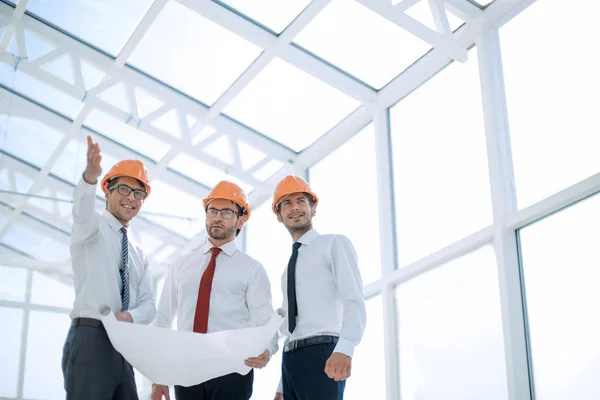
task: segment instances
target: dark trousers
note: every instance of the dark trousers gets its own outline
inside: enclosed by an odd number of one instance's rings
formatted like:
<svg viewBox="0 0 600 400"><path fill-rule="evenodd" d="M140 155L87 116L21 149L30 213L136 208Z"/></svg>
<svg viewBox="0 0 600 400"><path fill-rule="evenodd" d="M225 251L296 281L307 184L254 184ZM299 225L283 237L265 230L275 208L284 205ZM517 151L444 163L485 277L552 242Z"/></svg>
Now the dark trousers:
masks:
<svg viewBox="0 0 600 400"><path fill-rule="evenodd" d="M324 371L326 362L333 352L335 344L332 343L328 344L321 344L300 348L283 353L282 368L282 374L283 394L284 400L342 400L345 386L345 381L336 381L328 377Z"/></svg>
<svg viewBox="0 0 600 400"><path fill-rule="evenodd" d="M137 390L132 366L113 347L104 329L88 326L70 327L63 349L62 368L64 379L64 385L67 400L122 400L138 399Z"/></svg>
<svg viewBox="0 0 600 400"><path fill-rule="evenodd" d="M252 396L253 378L253 369L248 374L242 375L235 373L212 379L201 384L188 387L179 386L175 386L175 394L176 400L247 400Z"/></svg>

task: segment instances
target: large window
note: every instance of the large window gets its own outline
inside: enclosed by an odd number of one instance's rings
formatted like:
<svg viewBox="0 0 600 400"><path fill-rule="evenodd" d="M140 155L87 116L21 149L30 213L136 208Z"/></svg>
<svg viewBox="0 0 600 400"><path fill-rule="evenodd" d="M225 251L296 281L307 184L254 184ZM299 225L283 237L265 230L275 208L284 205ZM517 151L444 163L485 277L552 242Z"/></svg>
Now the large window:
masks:
<svg viewBox="0 0 600 400"><path fill-rule="evenodd" d="M2 322L0 333L0 398L18 398L20 392L22 398L42 400L60 399L65 397L61 364L63 346L70 324L68 313L72 305L74 296L71 284L72 278L65 275L33 271L13 266L0 266L0 303L0 318Z"/></svg>
<svg viewBox="0 0 600 400"><path fill-rule="evenodd" d="M46 399L53 399L64 398L65 394L61 366L62 352L64 343L70 324L69 315L49 312L31 311L29 317L29 322L27 340L27 350L25 364L25 377L23 394L25 398Z"/></svg>
<svg viewBox="0 0 600 400"><path fill-rule="evenodd" d="M25 270L19 268L4 266L0 266L0 275L2 278L0 281L0 300L4 300L18 302L22 302L25 300L26 282L27 274Z"/></svg>
<svg viewBox="0 0 600 400"><path fill-rule="evenodd" d="M415 400L459 400L472 399L503 400L508 399L503 346L501 313L495 252L491 246L486 246L400 285L397 289L396 296L399 334L400 372L401 398Z"/></svg>
<svg viewBox="0 0 600 400"><path fill-rule="evenodd" d="M560 0L536 1L526 10L504 26L500 32L504 73L512 147L517 199L519 207L523 208L600 171L600 158L597 151L600 146L600 121L597 117L600 101L598 94L600 90L600 60L597 56L598 35L592 33L600 7L597 1L573 0L566 3Z"/></svg>
<svg viewBox="0 0 600 400"><path fill-rule="evenodd" d="M19 369L19 363L21 344L21 337L23 322L23 310L15 308L0 307L0 319L2 322L2 327L0 335L0 354L3 354L0 358L0 371L3 371L0 375L0 397L17 397Z"/></svg>
<svg viewBox="0 0 600 400"><path fill-rule="evenodd" d="M396 105L390 111L394 174L396 224L399 265L404 266L460 239L490 224L492 220L487 158L482 113L476 48L469 52L469 59L465 64L453 63Z"/></svg>
<svg viewBox="0 0 600 400"><path fill-rule="evenodd" d="M43 273L33 272L32 290L31 297L31 302L37 304L60 307L68 309L72 308L75 297L72 278L62 275L55 276L42 274Z"/></svg>
<svg viewBox="0 0 600 400"><path fill-rule="evenodd" d="M600 231L598 223L600 219L600 196L596 195L548 217L519 231L527 306L536 397L539 400L561 400L566 399L591 400L600 398L600 382L597 378L600 371L600 318L598 313L600 272L600 246Z"/></svg>
<svg viewBox="0 0 600 400"><path fill-rule="evenodd" d="M347 236L352 242L357 252L363 283L367 284L380 278L381 274L379 219L379 212L377 196L377 180L372 178L376 176L375 148L373 124L370 124L342 146L311 168L309 174L311 186L320 199L317 209L317 215L314 220L315 228L321 233L341 234Z"/></svg>
<svg viewBox="0 0 600 400"><path fill-rule="evenodd" d="M347 400L386 399L385 358L383 328L383 305L381 296L379 295L366 301L367 317L367 325L361 343L357 346L352 362L352 369L351 376L347 382L344 398Z"/></svg>

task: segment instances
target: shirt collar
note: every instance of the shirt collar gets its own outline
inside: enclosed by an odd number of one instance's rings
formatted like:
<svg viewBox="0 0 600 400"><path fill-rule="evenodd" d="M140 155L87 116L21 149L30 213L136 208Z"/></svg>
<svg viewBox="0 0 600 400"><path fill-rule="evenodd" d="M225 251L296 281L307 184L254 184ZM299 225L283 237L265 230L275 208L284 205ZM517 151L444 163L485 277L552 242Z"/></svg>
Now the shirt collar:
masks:
<svg viewBox="0 0 600 400"><path fill-rule="evenodd" d="M303 245L307 245L319 236L319 233L315 230L317 229L313 228L300 237L297 242L299 242L303 244Z"/></svg>
<svg viewBox="0 0 600 400"><path fill-rule="evenodd" d="M220 247L223 253L230 257L234 254L237 249L237 245L235 239L221 246ZM214 245L207 239L205 244L203 248L202 249L202 253L205 254L209 252L212 247L214 247Z"/></svg>
<svg viewBox="0 0 600 400"><path fill-rule="evenodd" d="M112 229L116 232L120 230L123 226L121 222L112 214L107 210L104 210L103 214L102 215Z"/></svg>

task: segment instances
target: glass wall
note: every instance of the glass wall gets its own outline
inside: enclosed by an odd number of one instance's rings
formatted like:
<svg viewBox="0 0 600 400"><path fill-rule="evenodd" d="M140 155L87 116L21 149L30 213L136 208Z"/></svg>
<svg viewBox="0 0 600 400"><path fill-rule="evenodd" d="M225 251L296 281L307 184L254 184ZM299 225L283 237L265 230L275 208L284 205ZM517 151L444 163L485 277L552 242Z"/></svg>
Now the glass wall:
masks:
<svg viewBox="0 0 600 400"><path fill-rule="evenodd" d="M57 399L65 396L61 366L62 352L63 346L70 324L70 317L64 313L55 313L32 310L29 314L29 319L26 349L24 385L23 397L27 398L42 399Z"/></svg>
<svg viewBox="0 0 600 400"><path fill-rule="evenodd" d="M465 64L453 63L390 109L390 119L393 162L398 264L403 267L492 223L490 191L478 71L477 53L474 49L469 52L469 59Z"/></svg>
<svg viewBox="0 0 600 400"><path fill-rule="evenodd" d="M308 170L311 187L320 198L314 225L321 234L341 234L346 236L352 241L358 256L360 270L364 285L380 279L381 272L379 217L377 190L375 148L373 124L369 124L343 145Z"/></svg>
<svg viewBox="0 0 600 400"><path fill-rule="evenodd" d="M3 327L0 333L0 354L3 354L0 358L0 370L3 372L0 375L0 396L7 397L16 397L18 389L21 341L23 322L23 309L8 307L0 307L0 318L3 322Z"/></svg>
<svg viewBox="0 0 600 400"><path fill-rule="evenodd" d="M70 324L69 312L74 300L71 278L65 275L44 273L11 266L0 266L0 319L3 323L0 335L0 369L2 373L0 377L0 396L11 398L27 398L43 400L61 399L65 396L61 366L62 349Z"/></svg>
<svg viewBox="0 0 600 400"><path fill-rule="evenodd" d="M373 124L371 123L361 130L348 141L310 168L309 175L311 187L320 198L314 223L315 228L322 234L341 234L347 236L352 242L357 253L361 275L365 285L381 279L381 269L378 192L376 176L375 141ZM367 300L367 324L362 341L357 347L353 360L351 377L348 381L345 393L346 399L385 398L385 356L383 344L383 306L381 296L377 296Z"/></svg>
<svg viewBox="0 0 600 400"><path fill-rule="evenodd" d="M386 395L385 362L386 355L384 350L383 319L383 305L381 296L379 295L366 300L367 318L367 325L361 342L356 348L352 363L352 372L350 377L347 382L344 399L348 400L385 399Z"/></svg>
<svg viewBox="0 0 600 400"><path fill-rule="evenodd" d="M600 122L596 116L600 105L600 60L592 49L597 48L597 35L592 34L591 27L595 26L600 4L584 0L572 0L567 4L559 0L535 1L531 6L501 28L500 34L504 75L510 127L517 199L519 208L528 206L600 171L600 160L597 150L600 146Z"/></svg>
<svg viewBox="0 0 600 400"><path fill-rule="evenodd" d="M508 398L504 358L504 351L497 268L494 250L491 246L486 246L467 255L454 260L398 286L396 290L396 301L398 328L398 339L400 366L401 398L411 400L457 400L472 399L503 400Z"/></svg>
<svg viewBox="0 0 600 400"><path fill-rule="evenodd" d="M597 311L597 305L600 301L600 293L597 288L600 277L600 255L598 244L600 240L600 229L597 222L600 218L600 195L596 195L524 228L519 231L529 324L529 331L536 396L538 400L556 400L569 398L587 400L600 398L600 381L596 379L600 370L600 317Z"/></svg>

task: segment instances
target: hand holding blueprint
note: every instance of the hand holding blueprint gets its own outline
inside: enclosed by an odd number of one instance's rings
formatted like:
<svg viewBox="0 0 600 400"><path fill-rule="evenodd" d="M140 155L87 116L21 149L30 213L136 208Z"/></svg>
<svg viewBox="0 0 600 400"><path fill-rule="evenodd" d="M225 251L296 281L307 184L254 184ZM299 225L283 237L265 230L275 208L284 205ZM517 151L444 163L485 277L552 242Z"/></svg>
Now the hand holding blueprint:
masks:
<svg viewBox="0 0 600 400"><path fill-rule="evenodd" d="M118 321L108 306L102 306L100 310L101 318L113 346L133 366L155 384L189 386L196 385L211 379L231 373L247 374L252 369L243 363L248 357L255 357L262 353L276 334L285 316L285 310L279 309L274 313L267 325L260 327L248 328L205 334L177 331L166 328L147 326Z"/></svg>

